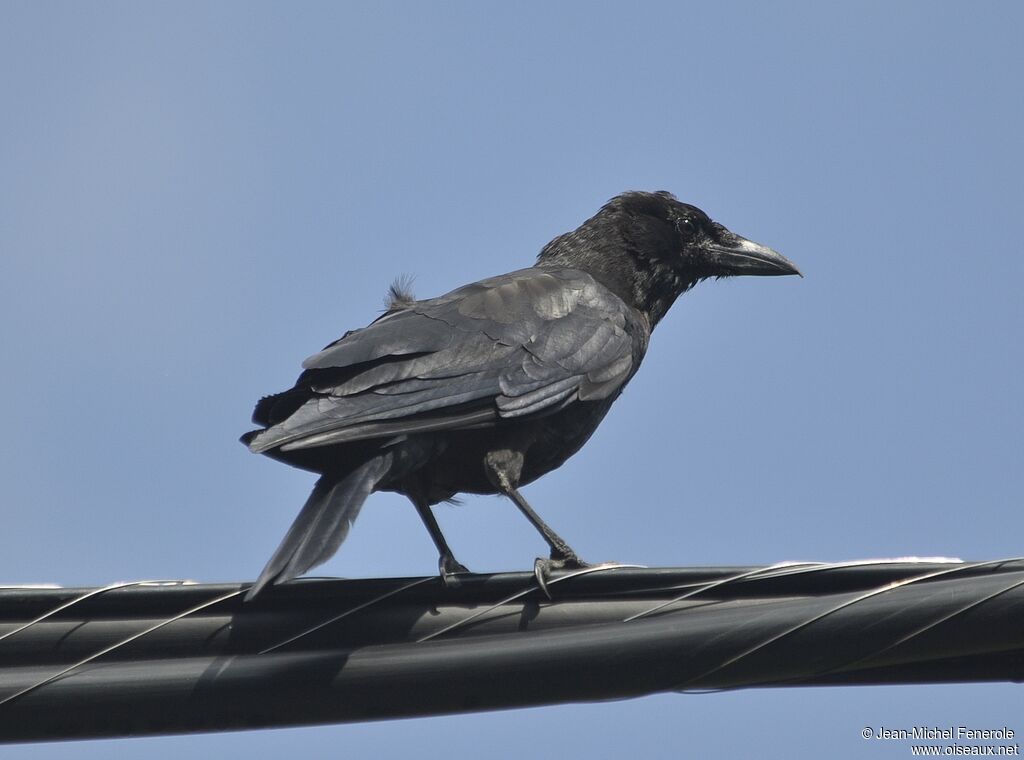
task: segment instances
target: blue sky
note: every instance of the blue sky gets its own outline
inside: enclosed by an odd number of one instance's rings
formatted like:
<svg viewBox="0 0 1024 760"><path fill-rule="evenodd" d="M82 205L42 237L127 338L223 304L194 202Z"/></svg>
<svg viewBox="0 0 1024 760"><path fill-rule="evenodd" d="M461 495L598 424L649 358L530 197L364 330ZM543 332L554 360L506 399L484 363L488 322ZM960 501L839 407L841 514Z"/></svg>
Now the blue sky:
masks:
<svg viewBox="0 0 1024 760"><path fill-rule="evenodd" d="M92 585L143 578L253 580L308 493L311 476L250 454L237 441L258 396L290 386L304 356L378 314L388 282L405 272L423 297L531 263L539 248L625 189L669 189L737 232L787 254L807 277L706 282L680 300L655 333L644 366L587 447L564 467L525 490L537 509L585 558L666 566L933 555L983 559L1021 555L1024 405L1021 210L1024 200L1022 7L1018 4L890 3L470 3L39 3L0 3L0 341L5 357L0 581ZM434 757L485 751L495 757L545 756L564 746L582 756L905 757L906 742L864 743L859 731L866 726L959 725L1024 729L1015 687L990 685L760 690L312 729L4 748L11 758L177 757L183 754ZM431 541L404 498L374 495L341 552L322 571L342 576L427 574L437 566ZM544 547L512 505L495 497L437 510L458 558L476 571L525 569Z"/></svg>

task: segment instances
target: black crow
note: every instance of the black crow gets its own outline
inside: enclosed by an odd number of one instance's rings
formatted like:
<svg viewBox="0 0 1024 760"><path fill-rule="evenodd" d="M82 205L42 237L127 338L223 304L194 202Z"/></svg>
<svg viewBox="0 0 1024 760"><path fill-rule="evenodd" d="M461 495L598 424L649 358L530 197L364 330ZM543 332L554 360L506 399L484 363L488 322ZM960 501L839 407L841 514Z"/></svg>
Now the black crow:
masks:
<svg viewBox="0 0 1024 760"><path fill-rule="evenodd" d="M517 489L561 465L586 442L642 362L652 330L679 296L703 279L741 275L799 275L797 268L777 252L736 235L698 209L664 192L624 192L576 229L546 244L532 267L469 284L437 298L419 301L393 287L389 310L367 327L349 332L303 363L304 370L293 388L259 401L252 420L263 428L241 437L250 450L320 474L312 494L246 598L251 598L269 583L286 582L331 558L345 538L365 499L374 491L399 491L411 500L439 550L442 578L467 570L456 561L433 516L432 505L451 499L459 492L510 496L550 546L550 560L538 560L538 578L547 567L583 567L578 555L532 509Z"/></svg>

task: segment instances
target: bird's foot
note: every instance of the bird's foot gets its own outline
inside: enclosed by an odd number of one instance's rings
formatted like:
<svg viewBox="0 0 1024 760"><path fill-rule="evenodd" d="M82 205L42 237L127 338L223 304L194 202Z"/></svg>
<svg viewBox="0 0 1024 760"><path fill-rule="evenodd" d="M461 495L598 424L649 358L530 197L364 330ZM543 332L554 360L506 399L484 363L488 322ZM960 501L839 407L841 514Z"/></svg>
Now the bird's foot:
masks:
<svg viewBox="0 0 1024 760"><path fill-rule="evenodd" d="M574 552L558 553L553 551L550 558L536 558L534 566L534 575L541 590L549 600L552 599L548 586L548 580L554 570L572 570L588 568L593 566L582 560Z"/></svg>
<svg viewBox="0 0 1024 760"><path fill-rule="evenodd" d="M469 574L470 572L467 568L456 560L452 554L440 555L438 566L441 579L445 586L452 588L456 587L460 584L460 580L457 576L461 574Z"/></svg>

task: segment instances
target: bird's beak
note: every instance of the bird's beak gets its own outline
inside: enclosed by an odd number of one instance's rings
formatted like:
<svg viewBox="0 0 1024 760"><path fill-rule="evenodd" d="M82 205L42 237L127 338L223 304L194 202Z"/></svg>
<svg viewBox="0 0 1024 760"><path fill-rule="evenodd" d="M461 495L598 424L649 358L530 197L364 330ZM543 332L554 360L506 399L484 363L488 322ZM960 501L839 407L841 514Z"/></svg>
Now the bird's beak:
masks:
<svg viewBox="0 0 1024 760"><path fill-rule="evenodd" d="M719 270L728 275L748 275L771 276L796 274L802 277L802 274L794 264L777 252L767 247L727 231L709 246L709 258L714 269Z"/></svg>

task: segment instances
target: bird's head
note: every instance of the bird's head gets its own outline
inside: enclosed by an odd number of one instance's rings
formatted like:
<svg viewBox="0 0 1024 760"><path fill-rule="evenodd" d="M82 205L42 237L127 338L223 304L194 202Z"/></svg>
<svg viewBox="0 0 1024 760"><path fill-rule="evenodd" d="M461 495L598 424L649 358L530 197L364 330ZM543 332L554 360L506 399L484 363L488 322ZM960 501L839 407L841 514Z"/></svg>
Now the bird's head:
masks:
<svg viewBox="0 0 1024 760"><path fill-rule="evenodd" d="M540 266L568 266L586 271L648 316L653 326L662 317L678 296L703 279L747 275L801 275L796 266L776 251L735 234L696 207L679 201L670 192L627 192L613 198L595 215L574 231L556 238L543 249L538 259Z"/></svg>

